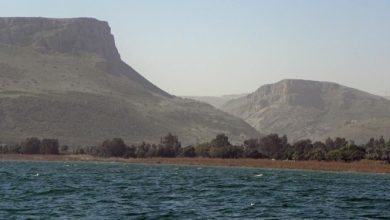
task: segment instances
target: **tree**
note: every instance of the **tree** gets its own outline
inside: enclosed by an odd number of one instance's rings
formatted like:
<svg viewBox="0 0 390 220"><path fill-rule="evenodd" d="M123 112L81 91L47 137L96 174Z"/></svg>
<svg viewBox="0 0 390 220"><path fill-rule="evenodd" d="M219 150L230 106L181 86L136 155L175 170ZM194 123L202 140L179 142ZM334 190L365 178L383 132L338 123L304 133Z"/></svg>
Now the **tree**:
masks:
<svg viewBox="0 0 390 220"><path fill-rule="evenodd" d="M59 143L57 139L44 139L41 141L40 152L42 154L59 154Z"/></svg>
<svg viewBox="0 0 390 220"><path fill-rule="evenodd" d="M260 144L258 139L249 139L244 141L243 152L243 156L247 158L252 158L256 159L263 158L267 158L267 156L266 156L261 153L260 152Z"/></svg>
<svg viewBox="0 0 390 220"><path fill-rule="evenodd" d="M159 148L159 153L161 157L175 157L179 155L181 150L181 144L178 140L178 137L175 135L170 134L172 133L168 133L165 137L161 138L161 142Z"/></svg>
<svg viewBox="0 0 390 220"><path fill-rule="evenodd" d="M320 161L328 159L326 158L327 150L326 152L327 146L325 144L319 141L318 141L314 143L313 144L313 148L308 154L308 159L311 160L318 160Z"/></svg>
<svg viewBox="0 0 390 220"><path fill-rule="evenodd" d="M68 145L64 145L60 147L60 152L62 153L66 153L68 151L69 147Z"/></svg>
<svg viewBox="0 0 390 220"><path fill-rule="evenodd" d="M347 145L349 146L345 146L338 149L333 150L329 152L329 158L332 160L341 160L345 162L349 162L363 159L366 153L364 148L356 146L357 145Z"/></svg>
<svg viewBox="0 0 390 220"><path fill-rule="evenodd" d="M155 157L160 156L159 154L159 150L157 146L158 145L152 144L148 149L148 151L147 151L145 156L148 157Z"/></svg>
<svg viewBox="0 0 390 220"><path fill-rule="evenodd" d="M136 147L135 154L137 158L145 158L148 151L150 147L150 144L145 144L147 143L143 142L138 146Z"/></svg>
<svg viewBox="0 0 390 220"><path fill-rule="evenodd" d="M206 142L206 143L197 144L195 147L195 152L197 156L202 157L210 157L210 143Z"/></svg>
<svg viewBox="0 0 390 220"><path fill-rule="evenodd" d="M375 154L377 153L375 147L375 140L374 138L370 138L370 140L366 143L365 148L367 153L366 154L366 158L369 159L373 159L373 160L377 159L377 155Z"/></svg>
<svg viewBox="0 0 390 220"><path fill-rule="evenodd" d="M182 155L185 157L196 157L195 148L192 146L188 146L184 148L183 147Z"/></svg>
<svg viewBox="0 0 390 220"><path fill-rule="evenodd" d="M300 140L294 143L293 146L293 150L292 159L295 160L307 160L309 157L309 153L313 148L313 146L311 140L307 139L305 140Z"/></svg>
<svg viewBox="0 0 390 220"><path fill-rule="evenodd" d="M226 147L231 145L228 139L228 138L229 137L224 134L218 134L215 139L212 140L210 144L211 144L211 147Z"/></svg>
<svg viewBox="0 0 390 220"><path fill-rule="evenodd" d="M101 148L102 156L109 157L120 157L124 156L127 150L127 147L122 138L114 138L111 140L106 140L102 143Z"/></svg>
<svg viewBox="0 0 390 220"><path fill-rule="evenodd" d="M279 159L283 153L289 145L288 144L287 136L285 135L281 137L280 137L276 134L270 134L260 138L259 142L260 152L261 153L271 158Z"/></svg>
<svg viewBox="0 0 390 220"><path fill-rule="evenodd" d="M348 145L348 141L344 138L336 137L334 141L334 148L338 149L344 147Z"/></svg>
<svg viewBox="0 0 390 220"><path fill-rule="evenodd" d="M210 157L222 158L226 158L228 154L228 147L231 146L230 141L229 143L228 137L224 134L218 134L215 139L213 139L210 143L210 148L209 153Z"/></svg>
<svg viewBox="0 0 390 220"><path fill-rule="evenodd" d="M388 163L390 163L390 139L386 144L384 151L383 149L382 158L380 158Z"/></svg>
<svg viewBox="0 0 390 220"><path fill-rule="evenodd" d="M21 153L26 154L39 154L40 152L40 148L41 142L38 138L34 137L29 137L31 138L28 138L22 143L21 148Z"/></svg>

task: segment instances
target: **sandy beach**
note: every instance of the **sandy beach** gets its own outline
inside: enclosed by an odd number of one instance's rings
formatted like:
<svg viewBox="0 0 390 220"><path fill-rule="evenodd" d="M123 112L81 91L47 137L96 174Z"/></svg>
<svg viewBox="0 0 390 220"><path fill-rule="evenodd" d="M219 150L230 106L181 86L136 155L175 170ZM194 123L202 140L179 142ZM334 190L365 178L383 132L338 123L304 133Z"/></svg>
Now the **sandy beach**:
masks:
<svg viewBox="0 0 390 220"><path fill-rule="evenodd" d="M4 154L0 156L0 160L15 160L38 161L71 161L116 162L140 164L171 164L190 165L213 166L223 166L246 167L266 168L287 169L295 169L314 170L327 171L350 172L361 172L384 173L390 173L390 165L377 161L369 161L365 160L361 161L348 163L342 162L307 161L285 161L265 159L229 159L207 158L135 158L126 159L122 158L106 158L96 157L89 155L34 155L12 154Z"/></svg>

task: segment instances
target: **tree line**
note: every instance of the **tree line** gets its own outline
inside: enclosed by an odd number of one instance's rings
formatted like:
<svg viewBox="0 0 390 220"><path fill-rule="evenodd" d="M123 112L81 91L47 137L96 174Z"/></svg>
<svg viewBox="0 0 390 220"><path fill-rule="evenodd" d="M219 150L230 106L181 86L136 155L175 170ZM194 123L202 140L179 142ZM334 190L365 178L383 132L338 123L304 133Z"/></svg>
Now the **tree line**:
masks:
<svg viewBox="0 0 390 220"><path fill-rule="evenodd" d="M0 153L13 153L20 154L18 153L25 154L59 154L59 143L57 139L45 139L47 138L42 139L42 140L35 137L30 137L32 138L27 138L26 140L19 144L13 145L0 145Z"/></svg>
<svg viewBox="0 0 390 220"><path fill-rule="evenodd" d="M258 138L245 140L242 144L238 145L231 144L226 134L219 134L211 141L199 144L182 147L180 142L177 136L169 133L161 138L159 144L142 143L137 145L127 145L122 138L116 138L105 140L100 146L80 147L74 148L72 152L68 146L60 146L57 139L39 139L34 137L28 138L20 144L7 146L7 145L0 146L0 153L41 154L89 154L94 156L105 157L139 158L158 157L198 157L221 158L243 158L289 160L307 160L330 161L343 161L347 162L365 159L374 160L381 160L390 163L390 140L387 141L382 137L378 139L371 138L366 144L358 145L353 142L339 137L326 139L324 142L318 141L313 142L308 139L299 140L293 143L289 143L286 135L271 134Z"/></svg>

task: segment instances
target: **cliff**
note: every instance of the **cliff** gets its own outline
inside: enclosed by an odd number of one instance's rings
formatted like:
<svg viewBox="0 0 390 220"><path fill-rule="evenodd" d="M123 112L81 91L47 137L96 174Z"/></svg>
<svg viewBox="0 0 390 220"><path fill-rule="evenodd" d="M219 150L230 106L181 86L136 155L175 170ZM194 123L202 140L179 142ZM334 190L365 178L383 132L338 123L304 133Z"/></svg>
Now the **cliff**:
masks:
<svg viewBox="0 0 390 220"><path fill-rule="evenodd" d="M56 19L38 18L0 18L0 141L9 142L30 136L59 138L61 142L71 144L97 144L107 138L121 137L131 144L143 141L158 142L161 136L171 132L178 135L183 144L192 144L209 140L219 133L227 133L234 142L259 135L254 129L242 120L216 109L209 105L172 96L154 85L121 60L114 39L107 22L89 18Z"/></svg>

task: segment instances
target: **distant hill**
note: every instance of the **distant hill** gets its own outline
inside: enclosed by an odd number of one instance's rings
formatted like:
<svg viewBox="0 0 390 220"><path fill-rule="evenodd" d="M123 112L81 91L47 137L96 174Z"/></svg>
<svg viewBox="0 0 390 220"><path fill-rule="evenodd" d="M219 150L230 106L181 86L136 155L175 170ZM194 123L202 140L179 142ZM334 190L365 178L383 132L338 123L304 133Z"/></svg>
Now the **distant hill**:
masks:
<svg viewBox="0 0 390 220"><path fill-rule="evenodd" d="M59 138L62 143L71 144L97 144L107 138L122 137L129 143L145 141L156 142L169 131L177 134L184 145L209 140L219 133L227 133L233 142L258 135L257 131L242 120L216 109L212 106L195 101L176 97L171 95L154 85L121 60L108 24L109 23L90 18L58 19L36 18L0 18L0 142L14 142L30 136Z"/></svg>
<svg viewBox="0 0 390 220"><path fill-rule="evenodd" d="M184 96L184 98L187 98L197 100L201 102L207 103L217 108L219 108L223 106L224 104L233 99L239 98L244 96L248 94L235 94L233 95L214 96Z"/></svg>
<svg viewBox="0 0 390 220"><path fill-rule="evenodd" d="M319 139L323 139L329 136L332 137L339 136L353 139L359 142L365 142L370 136L377 137L383 135L389 137L390 125L390 101L385 98L334 83L303 80L283 80L277 83L262 86L257 90L247 96L232 100L226 103L222 108L225 111L243 119L262 133L272 133L287 134L290 139L295 140L304 138Z"/></svg>

